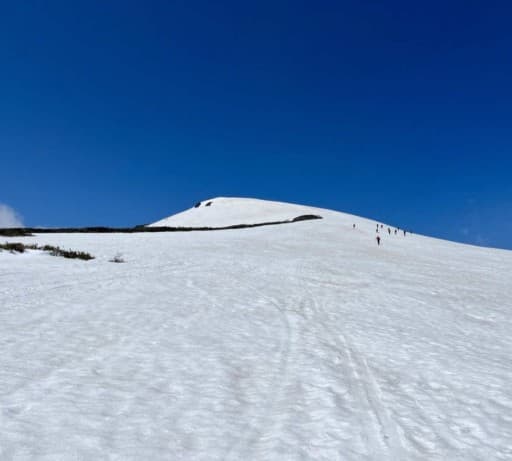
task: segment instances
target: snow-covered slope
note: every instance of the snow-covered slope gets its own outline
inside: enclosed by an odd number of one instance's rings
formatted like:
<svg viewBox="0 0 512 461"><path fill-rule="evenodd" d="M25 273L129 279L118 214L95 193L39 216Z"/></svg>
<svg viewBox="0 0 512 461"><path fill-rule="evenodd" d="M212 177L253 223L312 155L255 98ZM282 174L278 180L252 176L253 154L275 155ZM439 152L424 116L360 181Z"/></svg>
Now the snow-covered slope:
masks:
<svg viewBox="0 0 512 461"><path fill-rule="evenodd" d="M200 202L197 206L151 224L149 226L190 227L225 227L243 224L257 224L291 220L301 215L310 214L320 211L316 208L277 202L246 198L234 198L218 197Z"/></svg>
<svg viewBox="0 0 512 461"><path fill-rule="evenodd" d="M118 234L50 234L4 240L51 244L91 252L97 259L87 262L63 259L36 252L19 255L0 253L0 460L144 460L419 460L512 460L512 252L466 246L419 236L381 232L381 247L376 244L375 222L326 210L314 211L325 219L277 226L209 232ZM200 227L231 222L218 211L217 221L197 222ZM108 262L118 251L124 255L124 265ZM289 216L296 216L296 207L290 207Z"/></svg>

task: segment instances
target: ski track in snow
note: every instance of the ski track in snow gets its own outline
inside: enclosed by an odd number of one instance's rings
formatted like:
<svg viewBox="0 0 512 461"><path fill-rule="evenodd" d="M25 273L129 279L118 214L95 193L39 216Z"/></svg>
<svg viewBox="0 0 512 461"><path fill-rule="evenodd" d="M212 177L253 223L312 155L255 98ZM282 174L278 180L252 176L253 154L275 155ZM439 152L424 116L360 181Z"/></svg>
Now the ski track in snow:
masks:
<svg viewBox="0 0 512 461"><path fill-rule="evenodd" d="M288 370L298 352L293 352L294 345L303 339L290 332L301 329L298 327L292 328L288 315L293 314L297 323L306 322L319 322L332 349L339 355L339 359L335 364L342 376L338 378L348 380L348 388L363 405L360 421L361 436L368 450L369 459L376 460L386 459L400 461L407 458L403 456L404 450L395 425L380 398L381 391L365 359L346 339L346 334L333 330L329 323L324 321L328 316L317 300L306 290L301 296L299 301L288 301L284 299L270 298L269 301L283 318L284 331L282 343L287 345L281 349L280 364L271 385L272 393L269 397L260 416L250 421L250 428L246 428L237 443L231 449L225 459L259 459L263 453L252 452L253 446L269 432L275 430L272 420L279 420L279 403L283 398L283 388L293 380ZM303 277L303 264L297 263L297 273L293 275L298 285L302 285L307 276ZM261 291L253 288L247 290L253 295L261 297Z"/></svg>
<svg viewBox="0 0 512 461"><path fill-rule="evenodd" d="M106 459L243 460L472 461L512 459L512 367L510 253L462 246L417 236L402 238L384 235L380 249L375 245L375 224L355 217L311 209L326 218L321 221L239 231L207 233L118 235L39 235L30 240L89 251L98 258L90 263L69 261L34 252L19 257L0 252L0 460ZM107 263L119 249L125 254L126 264ZM230 201L230 220L236 209ZM215 204L205 213L217 212Z"/></svg>
<svg viewBox="0 0 512 461"><path fill-rule="evenodd" d="M330 317L315 297L306 291L306 300L312 305L317 316L316 320L322 323L334 346L340 352L340 363L349 366L339 369L348 375L350 389L358 396L358 400L368 407L361 414L361 426L364 431L364 438L370 448L372 459L379 460L383 459L401 461L408 458L403 456L404 449L395 424L382 401L380 388L364 356L350 343L346 332L334 330L330 322L323 320ZM301 275L304 270L304 265L301 265Z"/></svg>

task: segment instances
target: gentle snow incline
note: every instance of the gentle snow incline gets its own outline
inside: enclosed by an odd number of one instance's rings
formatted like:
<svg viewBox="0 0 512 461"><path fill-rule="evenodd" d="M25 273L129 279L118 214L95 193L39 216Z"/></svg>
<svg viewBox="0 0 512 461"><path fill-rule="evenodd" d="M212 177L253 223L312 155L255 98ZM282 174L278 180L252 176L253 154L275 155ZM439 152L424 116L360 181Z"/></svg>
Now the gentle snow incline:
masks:
<svg viewBox="0 0 512 461"><path fill-rule="evenodd" d="M22 255L0 254L0 460L38 459L309 460L512 460L512 290L512 253L465 246L414 235L405 237L382 233L382 246L375 245L375 222L321 209L322 220L242 230L154 234L97 234L41 235L23 240L60 245L93 253L98 258L90 262L70 261L35 252ZM118 250L124 254L125 265L107 262Z"/></svg>
<svg viewBox="0 0 512 461"><path fill-rule="evenodd" d="M302 215L326 211L321 209L292 204L245 198L233 198L219 197L200 202L200 206L192 208L149 225L149 226L188 227L225 227L243 224L258 224L291 220Z"/></svg>

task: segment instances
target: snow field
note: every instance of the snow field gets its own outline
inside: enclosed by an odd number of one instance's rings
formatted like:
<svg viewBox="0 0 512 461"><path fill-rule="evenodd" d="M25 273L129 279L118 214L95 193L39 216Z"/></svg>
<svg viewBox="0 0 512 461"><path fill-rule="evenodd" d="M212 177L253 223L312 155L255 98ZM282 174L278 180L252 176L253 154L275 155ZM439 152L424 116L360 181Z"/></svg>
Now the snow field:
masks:
<svg viewBox="0 0 512 461"><path fill-rule="evenodd" d="M0 254L0 460L43 459L306 460L512 460L512 293L510 252L459 245L420 236L382 236L382 246L376 247L374 222L339 213L305 207L325 218L321 220L250 229L208 232L141 234L51 234L19 239L91 252L97 259L87 262L61 259L36 252L20 255ZM266 221L270 216L259 207L246 212ZM107 261L120 251L127 263L117 265ZM282 217L270 203L271 216ZM228 222L224 215L214 222Z"/></svg>

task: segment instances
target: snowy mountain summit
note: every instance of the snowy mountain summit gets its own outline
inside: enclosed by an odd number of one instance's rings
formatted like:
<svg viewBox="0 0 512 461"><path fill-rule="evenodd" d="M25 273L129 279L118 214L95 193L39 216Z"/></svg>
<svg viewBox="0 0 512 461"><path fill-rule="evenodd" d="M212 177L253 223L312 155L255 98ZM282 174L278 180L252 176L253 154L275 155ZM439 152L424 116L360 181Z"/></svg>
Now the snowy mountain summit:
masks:
<svg viewBox="0 0 512 461"><path fill-rule="evenodd" d="M404 461L511 461L512 455L512 251L474 247L403 232L393 226L334 211L252 199L214 198L186 211L157 222L153 226L214 228L270 222L288 222L301 215L320 215L323 219L242 229L180 232L43 234L5 239L86 251L96 257L90 261L69 260L30 250L19 256L0 250L0 460L111 459L127 460ZM109 262L121 252L124 264Z"/></svg>
<svg viewBox="0 0 512 461"><path fill-rule="evenodd" d="M320 209L293 204L247 198L234 198L218 197L197 203L194 207L182 212L150 224L153 227L225 227L246 224L250 225L271 222L283 222L290 221L302 215L318 213Z"/></svg>

